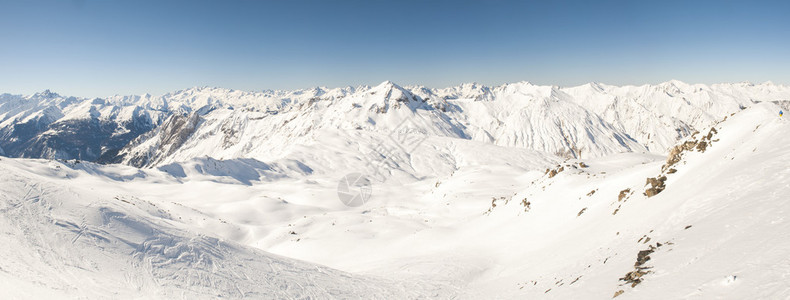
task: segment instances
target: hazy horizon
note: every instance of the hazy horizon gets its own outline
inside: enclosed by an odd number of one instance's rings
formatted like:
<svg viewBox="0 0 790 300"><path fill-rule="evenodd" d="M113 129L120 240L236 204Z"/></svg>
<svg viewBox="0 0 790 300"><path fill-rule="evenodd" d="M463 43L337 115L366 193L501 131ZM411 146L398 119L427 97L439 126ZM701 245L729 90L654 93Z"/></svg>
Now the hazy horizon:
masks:
<svg viewBox="0 0 790 300"><path fill-rule="evenodd" d="M421 85L440 88L474 81L489 86L525 81L540 85L575 86L591 82L619 85L656 84L674 79L689 83L743 82L789 84L790 42L783 38L790 22L786 17L790 3L777 1L739 3L726 1L665 2L657 3L614 1L600 3L573 1L547 3L451 1L288 1L276 2L146 1L124 2L76 1L0 1L0 38L6 47L0 47L0 93L30 94L48 89L65 95L99 97L148 93L156 95L196 86L208 86L250 91L369 85L389 80L402 85Z"/></svg>
<svg viewBox="0 0 790 300"><path fill-rule="evenodd" d="M159 97L168 94L189 89L204 88L210 88L227 89L236 91L251 92L280 91L287 91L306 90L315 88L330 89L351 87L356 88L367 86L370 87L375 87L388 81L393 83L402 87L408 87L421 86L432 89L434 88L439 89L457 87L466 84L480 84L492 88L509 84L513 84L525 82L538 86L556 86L560 88L571 88L593 83L620 87L631 86L656 85L673 81L680 81L676 79L670 79L665 81L650 83L617 85L604 82L588 82L579 84L571 85L541 84L525 80L509 82L491 85L481 83L477 81L464 82L448 86L429 86L418 84L403 84L390 80L386 80L372 84L349 85L335 86L316 86L288 89L271 89L267 88L259 89L237 89L221 86L209 86L209 85L185 87L169 90L162 93L155 93L147 92L139 93L121 94L117 93L109 95L95 96L86 96L67 94L60 91L47 88L29 93L11 93L0 90L0 94L22 95L27 96L48 91L66 97L72 96L82 98L103 98L115 96L120 96L143 95L148 94L155 97ZM708 86L716 84L725 84L748 83L756 85L770 83L776 85L788 86L788 84L778 83L769 80L761 82L742 81L736 82L698 83L681 81L681 82L691 85L703 84Z"/></svg>

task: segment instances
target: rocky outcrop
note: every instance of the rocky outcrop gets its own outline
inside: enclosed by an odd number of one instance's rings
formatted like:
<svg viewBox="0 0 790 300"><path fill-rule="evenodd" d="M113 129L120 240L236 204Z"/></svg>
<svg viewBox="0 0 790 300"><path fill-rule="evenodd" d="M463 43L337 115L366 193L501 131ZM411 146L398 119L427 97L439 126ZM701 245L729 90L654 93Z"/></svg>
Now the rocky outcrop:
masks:
<svg viewBox="0 0 790 300"><path fill-rule="evenodd" d="M672 167L682 160L684 154L690 151L696 151L702 153L704 153L711 144L718 141L718 139L713 139L714 135L718 133L715 127L712 127L705 136L698 139L695 138L700 132L694 132L690 139L672 148L670 151L666 162L661 169L663 174L673 174L677 172L677 168ZM647 178L645 185L649 186L644 193L648 198L656 195L666 189L665 183L667 179L666 175L660 175L653 178Z"/></svg>
<svg viewBox="0 0 790 300"><path fill-rule="evenodd" d="M651 259L650 255L663 245L660 243L656 243L657 246L649 245L648 249L642 250L637 253L637 259L634 265L634 270L627 273L623 277L618 280L624 281L628 284L631 284L632 288L638 285L644 280L643 276L650 273L649 269L652 268L645 265Z"/></svg>
<svg viewBox="0 0 790 300"><path fill-rule="evenodd" d="M555 177L558 174L564 171L565 170L563 166L558 166L554 169L546 169L545 174L548 174L548 177L551 178Z"/></svg>
<svg viewBox="0 0 790 300"><path fill-rule="evenodd" d="M663 191L666 187L665 182L668 178L665 176L658 176L660 177L651 178L647 178L646 181L645 185L650 185L650 186L644 193L647 197L651 197L656 195Z"/></svg>
<svg viewBox="0 0 790 300"><path fill-rule="evenodd" d="M157 163L166 157L172 154L182 146L196 130L201 119L199 113L192 113L187 116L181 115L171 115L158 129L138 137L117 153L115 156L106 158L103 162L108 163L125 163L137 167L149 166ZM138 147L144 144L151 144L141 152Z"/></svg>
<svg viewBox="0 0 790 300"><path fill-rule="evenodd" d="M683 143L672 148L669 153L666 163L662 167L662 171L667 169L681 160L684 152L692 150L697 145L697 141L687 141Z"/></svg>
<svg viewBox="0 0 790 300"><path fill-rule="evenodd" d="M628 189L621 190L618 196L618 202L623 201L629 195L631 191L630 188L626 188Z"/></svg>
<svg viewBox="0 0 790 300"><path fill-rule="evenodd" d="M531 203L526 199L528 198L524 198L521 202L521 204L524 208L524 212L529 212Z"/></svg>
<svg viewBox="0 0 790 300"><path fill-rule="evenodd" d="M675 172L677 170L670 168L680 161L686 152L695 150L698 152L704 153L712 142L719 141L712 139L714 135L718 133L714 126L707 134L699 139L694 139L699 132L694 132L692 135L692 139L688 140L681 144L677 145L670 150L666 163L662 167L662 171L666 171L670 174ZM669 170L675 170L670 173Z"/></svg>

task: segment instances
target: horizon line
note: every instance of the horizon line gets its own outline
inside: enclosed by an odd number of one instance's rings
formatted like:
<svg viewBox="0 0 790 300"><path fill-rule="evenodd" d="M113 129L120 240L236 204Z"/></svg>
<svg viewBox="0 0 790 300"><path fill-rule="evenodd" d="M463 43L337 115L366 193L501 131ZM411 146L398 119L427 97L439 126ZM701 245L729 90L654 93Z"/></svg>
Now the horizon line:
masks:
<svg viewBox="0 0 790 300"><path fill-rule="evenodd" d="M190 87L171 90L171 91L156 95L149 92L145 92L141 94L115 94L107 96L92 97L68 95L64 95L47 88L41 91L27 94L19 93L12 93L0 91L0 95L6 95L28 97L34 96L38 94L52 93L62 97L72 97L84 99L100 99L113 97L136 96L143 96L147 95L155 98L190 90L215 89L222 89L230 91L239 91L247 93L286 92L290 92L303 91L315 89L330 90L351 88L355 89L376 87L389 83L402 88L414 88L421 87L433 90L438 90L459 87L466 85L478 85L491 89L509 85L526 83L533 86L542 87L556 87L561 89L579 87L592 84L614 87L632 87L655 86L663 84L677 82L692 86L699 85L708 86L732 84L769 85L784 87L790 87L790 84L776 83L771 80L756 83L748 80L732 82L700 83L689 83L681 80L673 79L657 83L627 84L622 85L603 83L605 82L592 81L576 85L568 85L536 84L527 80L508 82L496 85L492 85L482 84L476 81L464 82L454 85L442 87L429 87L424 85L418 84L401 85L391 80L385 80L375 85L362 84L355 86L349 85L332 87L322 86L313 86L305 88L287 89L257 89L253 90L229 88L220 86L204 85L195 85Z"/></svg>

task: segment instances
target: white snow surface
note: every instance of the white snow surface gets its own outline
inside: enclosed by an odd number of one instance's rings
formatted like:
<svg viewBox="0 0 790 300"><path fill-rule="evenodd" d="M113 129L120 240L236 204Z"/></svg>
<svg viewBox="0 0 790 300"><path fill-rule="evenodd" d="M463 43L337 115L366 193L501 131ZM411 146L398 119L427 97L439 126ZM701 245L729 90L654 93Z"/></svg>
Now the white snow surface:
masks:
<svg viewBox="0 0 790 300"><path fill-rule="evenodd" d="M140 107L164 119L171 110L200 118L193 134L167 154L153 157L146 168L62 161L0 158L0 245L0 298L316 298L395 299L452 298L537 299L600 298L635 299L790 298L790 223L787 218L790 205L783 193L790 185L790 145L782 142L790 127L774 101L790 99L790 88L771 84L691 85L673 81L657 85L618 87L596 84L565 88L516 83L492 88L471 84L449 89L403 88L389 81L373 87L253 93L211 88L190 89L159 97L118 97L104 100L108 107ZM60 119L91 114L85 103L49 94L20 99L3 95L3 123L30 117L52 106L45 116ZM361 207L345 207L337 197L338 179L355 171L372 177L373 197ZM669 147L706 135L716 129L705 151L685 151L672 174L662 170ZM139 139L126 153L154 155L164 138L161 129ZM641 282L633 287L619 278L634 270L638 252L654 247ZM646 178L666 176L666 189L652 197L645 196ZM418 139L419 143L394 142L400 135ZM104 117L102 104L89 104ZM563 170L551 177L548 169Z"/></svg>

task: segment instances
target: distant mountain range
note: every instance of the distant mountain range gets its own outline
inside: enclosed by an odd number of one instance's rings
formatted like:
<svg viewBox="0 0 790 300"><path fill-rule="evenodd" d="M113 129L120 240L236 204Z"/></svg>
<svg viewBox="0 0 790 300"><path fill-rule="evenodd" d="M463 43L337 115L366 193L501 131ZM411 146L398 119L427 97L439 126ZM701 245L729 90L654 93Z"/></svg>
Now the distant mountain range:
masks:
<svg viewBox="0 0 790 300"><path fill-rule="evenodd" d="M155 166L208 156L219 160L244 157L272 160L284 157L294 147L314 142L326 132L353 132L372 135L383 134L398 130L450 138L479 141L496 145L522 147L564 157L587 158L622 152L649 152L663 154L680 139L756 102L790 100L790 87L768 83L759 84L743 83L705 85L671 81L655 85L615 86L593 83L572 87L542 86L521 82L492 87L472 83L443 89L409 86L403 87L388 81L373 87L317 88L289 91L249 92L218 88L192 88L158 96L117 96L91 99L61 96L48 90L28 96L0 94L0 154L10 157L74 159L104 163L121 163L141 167Z"/></svg>

